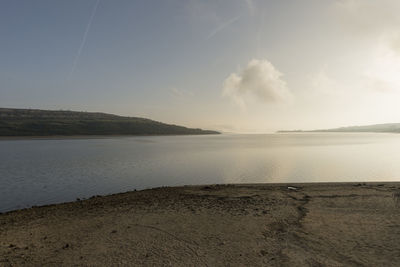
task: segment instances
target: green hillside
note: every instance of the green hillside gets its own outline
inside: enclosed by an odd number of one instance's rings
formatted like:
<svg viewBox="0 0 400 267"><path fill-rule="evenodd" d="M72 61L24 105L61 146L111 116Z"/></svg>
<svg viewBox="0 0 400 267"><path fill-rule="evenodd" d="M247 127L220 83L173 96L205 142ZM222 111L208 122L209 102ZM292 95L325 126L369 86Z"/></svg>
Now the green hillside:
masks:
<svg viewBox="0 0 400 267"><path fill-rule="evenodd" d="M189 135L212 134L218 134L218 132L198 129L187 128L182 126L166 124L148 119L133 117L126 117L102 113L63 111L35 110L33 109L18 109L0 108L0 136L48 136L63 135L67 136L80 135Z"/></svg>

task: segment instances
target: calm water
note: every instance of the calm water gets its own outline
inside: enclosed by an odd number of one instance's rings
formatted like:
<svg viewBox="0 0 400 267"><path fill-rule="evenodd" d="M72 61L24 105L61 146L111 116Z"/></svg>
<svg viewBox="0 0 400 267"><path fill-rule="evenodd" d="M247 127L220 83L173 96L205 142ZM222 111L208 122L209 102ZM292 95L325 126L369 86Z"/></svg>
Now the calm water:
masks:
<svg viewBox="0 0 400 267"><path fill-rule="evenodd" d="M0 212L37 205L68 201L100 194L106 194L162 186L197 184L230 183L306 182L365 181L400 181L400 135L392 134L341 134L326 133L318 134L229 135L205 136L139 137L122 137L97 139L35 140L0 140Z"/></svg>

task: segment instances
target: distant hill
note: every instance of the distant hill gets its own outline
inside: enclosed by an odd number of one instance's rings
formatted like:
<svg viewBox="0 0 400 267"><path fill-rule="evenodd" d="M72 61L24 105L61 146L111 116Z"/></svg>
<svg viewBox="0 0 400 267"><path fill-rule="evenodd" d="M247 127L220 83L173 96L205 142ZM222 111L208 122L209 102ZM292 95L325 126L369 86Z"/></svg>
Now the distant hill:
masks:
<svg viewBox="0 0 400 267"><path fill-rule="evenodd" d="M182 126L166 124L148 119L135 117L126 117L103 113L82 112L68 111L57 111L26 109L18 109L0 108L0 136L52 136L61 135L65 136L82 135L190 135L213 134L220 134L215 131L187 128Z"/></svg>
<svg viewBox="0 0 400 267"><path fill-rule="evenodd" d="M325 129L306 131L299 130L289 131L278 131L282 133L289 132L375 132L380 133L378 132L385 133L400 133L400 123L388 123L386 124L379 124L363 126L354 126L344 127L329 129Z"/></svg>

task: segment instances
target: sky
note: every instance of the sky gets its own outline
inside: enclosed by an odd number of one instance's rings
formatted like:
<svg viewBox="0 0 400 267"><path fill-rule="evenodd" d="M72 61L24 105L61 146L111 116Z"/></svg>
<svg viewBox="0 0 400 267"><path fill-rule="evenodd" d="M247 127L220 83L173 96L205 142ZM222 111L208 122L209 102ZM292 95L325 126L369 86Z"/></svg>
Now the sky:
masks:
<svg viewBox="0 0 400 267"><path fill-rule="evenodd" d="M292 129L318 129L352 125L400 122L400 15L400 0L293 0L289 1L247 0L109 0L1 0L0 8L0 107L107 112L120 115L144 117L164 122L235 133L260 133Z"/></svg>

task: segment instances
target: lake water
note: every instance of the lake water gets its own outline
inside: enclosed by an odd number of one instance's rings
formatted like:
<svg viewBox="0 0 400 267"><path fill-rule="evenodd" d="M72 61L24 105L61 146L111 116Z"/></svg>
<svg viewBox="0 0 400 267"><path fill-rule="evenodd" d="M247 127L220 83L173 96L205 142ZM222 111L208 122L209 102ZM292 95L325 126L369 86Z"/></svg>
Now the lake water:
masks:
<svg viewBox="0 0 400 267"><path fill-rule="evenodd" d="M265 183L290 182L400 181L400 135L394 134L350 133L303 133L299 134L172 136L144 137L117 137L97 139L78 139L10 140L0 140L0 212L32 206L69 201L92 196L163 186L226 183Z"/></svg>

